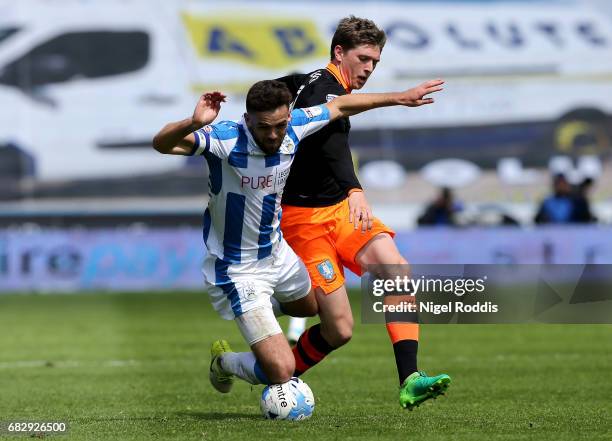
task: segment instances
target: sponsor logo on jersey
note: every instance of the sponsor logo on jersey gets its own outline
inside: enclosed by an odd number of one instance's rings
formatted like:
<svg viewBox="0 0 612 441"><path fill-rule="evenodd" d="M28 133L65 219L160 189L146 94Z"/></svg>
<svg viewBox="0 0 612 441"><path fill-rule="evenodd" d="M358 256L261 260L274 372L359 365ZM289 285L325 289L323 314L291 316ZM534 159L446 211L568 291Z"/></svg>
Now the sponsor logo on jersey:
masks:
<svg viewBox="0 0 612 441"><path fill-rule="evenodd" d="M322 110L321 107L317 106L313 107L305 108L303 110L309 118L313 118L318 116L322 114Z"/></svg>
<svg viewBox="0 0 612 441"><path fill-rule="evenodd" d="M336 276L333 265L329 259L325 259L325 260L315 266L319 272L323 277L328 284L335 280Z"/></svg>
<svg viewBox="0 0 612 441"><path fill-rule="evenodd" d="M321 74L321 72L319 71L315 71L310 75L310 79L308 84L310 84L314 82L315 81L320 78Z"/></svg>
<svg viewBox="0 0 612 441"><path fill-rule="evenodd" d="M277 171L276 183L276 187L278 188L282 188L285 184L290 172L290 168L286 168L286 169Z"/></svg>
<svg viewBox="0 0 612 441"><path fill-rule="evenodd" d="M253 190L264 190L270 188L274 185L274 175L270 174L266 175L254 176L249 176L243 175L241 178L241 188L249 188Z"/></svg>

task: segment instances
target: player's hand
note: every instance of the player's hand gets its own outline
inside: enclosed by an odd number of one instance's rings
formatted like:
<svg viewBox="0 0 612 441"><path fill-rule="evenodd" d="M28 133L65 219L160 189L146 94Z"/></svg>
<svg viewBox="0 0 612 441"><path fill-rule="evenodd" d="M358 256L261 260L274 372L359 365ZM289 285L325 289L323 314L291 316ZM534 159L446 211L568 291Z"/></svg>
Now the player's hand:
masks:
<svg viewBox="0 0 612 441"><path fill-rule="evenodd" d="M443 90L444 81L440 79L436 79L425 82L416 87L400 93L399 104L410 107L416 107L433 103L434 99L426 96L432 93L438 92Z"/></svg>
<svg viewBox="0 0 612 441"><path fill-rule="evenodd" d="M361 229L362 233L372 229L373 225L374 216L363 191L354 191L348 196L349 212L349 222L353 224L356 231L359 226L359 222L361 222Z"/></svg>
<svg viewBox="0 0 612 441"><path fill-rule="evenodd" d="M227 96L220 92L216 91L214 92L206 93L201 96L194 111L192 119L194 126L200 128L205 125L212 123L218 115L221 107L221 103L224 102Z"/></svg>

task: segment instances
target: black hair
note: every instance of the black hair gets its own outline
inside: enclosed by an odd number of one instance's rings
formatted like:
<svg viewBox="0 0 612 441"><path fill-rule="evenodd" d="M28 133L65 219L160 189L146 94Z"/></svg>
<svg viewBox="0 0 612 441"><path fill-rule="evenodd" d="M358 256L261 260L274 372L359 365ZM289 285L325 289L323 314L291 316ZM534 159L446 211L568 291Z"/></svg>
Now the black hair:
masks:
<svg viewBox="0 0 612 441"><path fill-rule="evenodd" d="M285 84L281 82L273 80L265 80L255 83L249 90L246 99L246 108L248 113L254 112L271 111L285 105L289 106L292 100L292 96L289 90Z"/></svg>

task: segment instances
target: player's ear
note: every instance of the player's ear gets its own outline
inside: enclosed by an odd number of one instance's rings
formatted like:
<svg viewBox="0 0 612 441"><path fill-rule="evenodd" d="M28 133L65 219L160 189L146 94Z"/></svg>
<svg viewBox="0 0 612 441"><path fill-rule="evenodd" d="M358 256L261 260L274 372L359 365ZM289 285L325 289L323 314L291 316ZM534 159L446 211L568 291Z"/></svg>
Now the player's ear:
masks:
<svg viewBox="0 0 612 441"><path fill-rule="evenodd" d="M344 51L341 45L336 45L334 48L334 56L336 61L341 62L344 56Z"/></svg>

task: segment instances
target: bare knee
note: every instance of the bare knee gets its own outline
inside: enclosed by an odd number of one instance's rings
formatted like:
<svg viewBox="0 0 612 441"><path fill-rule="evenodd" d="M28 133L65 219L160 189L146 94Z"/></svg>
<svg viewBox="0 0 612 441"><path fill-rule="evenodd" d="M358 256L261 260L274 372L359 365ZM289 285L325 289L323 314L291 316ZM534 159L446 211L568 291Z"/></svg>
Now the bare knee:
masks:
<svg viewBox="0 0 612 441"><path fill-rule="evenodd" d="M345 324L337 328L335 340L331 346L338 347L342 346L346 344L351 340L353 331L353 327L351 322L351 324Z"/></svg>
<svg viewBox="0 0 612 441"><path fill-rule="evenodd" d="M262 367L269 381L273 384L279 384L284 383L290 380L293 375L295 371L295 361L292 355L290 359L288 358L284 360L271 360L266 363Z"/></svg>
<svg viewBox="0 0 612 441"><path fill-rule="evenodd" d="M277 384L289 381L295 370L295 359L286 339L282 333L278 333L254 344L251 347L257 360L268 380L273 384Z"/></svg>
<svg viewBox="0 0 612 441"><path fill-rule="evenodd" d="M353 329L353 320L352 316L344 316L346 317L336 318L331 324L322 323L322 328L321 332L326 341L334 348L338 348L349 342L352 337Z"/></svg>

